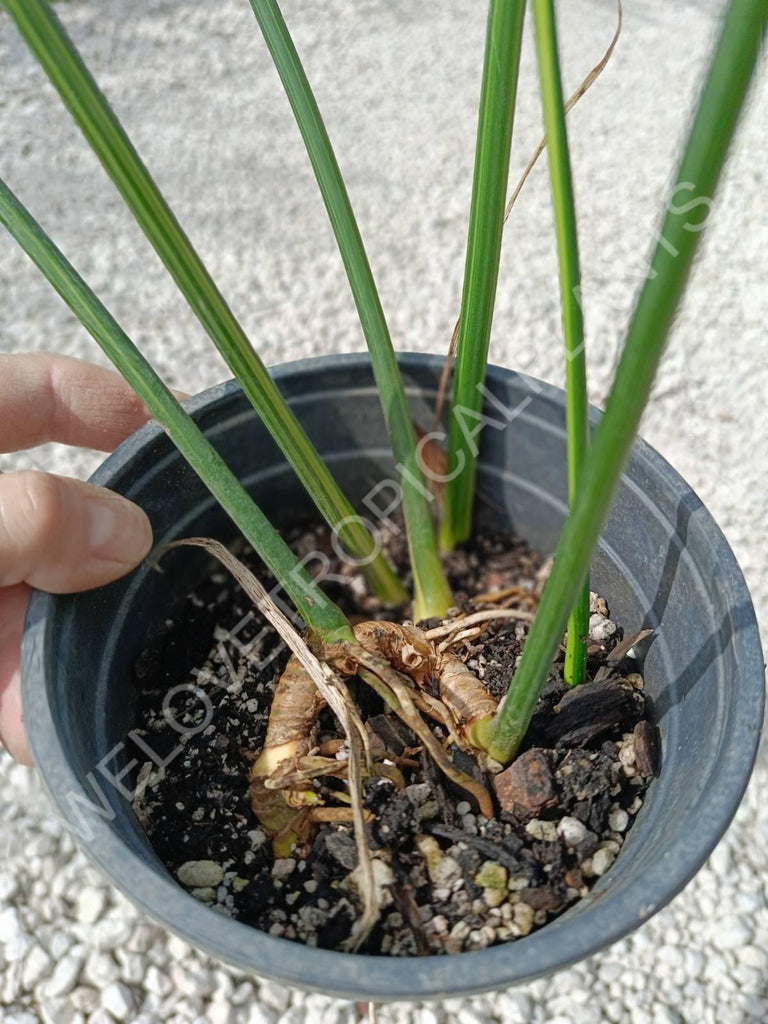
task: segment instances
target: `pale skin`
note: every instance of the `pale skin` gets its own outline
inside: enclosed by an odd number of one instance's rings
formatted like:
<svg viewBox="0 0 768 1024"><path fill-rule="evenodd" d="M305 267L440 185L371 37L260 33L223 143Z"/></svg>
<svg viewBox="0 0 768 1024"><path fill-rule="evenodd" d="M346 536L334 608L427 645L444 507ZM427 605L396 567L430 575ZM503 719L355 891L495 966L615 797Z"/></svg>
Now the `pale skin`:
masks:
<svg viewBox="0 0 768 1024"><path fill-rule="evenodd" d="M20 685L20 652L23 624L31 586L54 593L69 593L91 589L109 583L135 568L149 552L152 542L151 526L143 510L112 492L80 481L38 471L0 473L0 741L19 762L32 763L23 725ZM17 452L51 441L109 452L150 418L147 409L118 374L77 359L49 354L0 355L0 452Z"/></svg>

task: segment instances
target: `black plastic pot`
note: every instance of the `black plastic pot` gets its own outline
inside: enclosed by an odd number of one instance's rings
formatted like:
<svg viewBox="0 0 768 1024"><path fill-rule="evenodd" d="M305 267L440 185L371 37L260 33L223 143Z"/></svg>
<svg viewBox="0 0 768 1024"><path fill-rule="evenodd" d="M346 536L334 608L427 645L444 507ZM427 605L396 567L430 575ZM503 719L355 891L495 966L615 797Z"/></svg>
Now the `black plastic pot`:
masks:
<svg viewBox="0 0 768 1024"><path fill-rule="evenodd" d="M651 625L656 631L645 658L644 674L661 735L663 764L619 858L586 899L544 929L509 945L459 956L404 959L364 957L318 950L269 936L210 911L180 888L155 856L120 789L121 741L133 722L131 667L137 654L183 597L205 564L189 549L167 555L162 575L145 564L130 577L95 592L66 597L33 595L23 649L23 690L27 726L36 761L59 813L75 828L87 852L125 894L151 916L215 958L285 983L359 1000L427 999L497 989L550 973L609 945L641 924L682 889L706 859L734 815L751 772L763 716L763 658L750 597L735 559L720 531L692 490L654 450L638 441L593 565L594 586L607 598L612 615L630 632ZM487 414L498 422L483 432L480 490L506 511L502 519L544 552L552 551L566 510L563 392L504 369L489 369ZM349 496L359 503L381 480L392 477L392 462L367 356L353 355L296 362L273 371L280 387ZM206 534L228 540L235 534L231 524L157 426L150 423L107 459L92 479L129 496L149 512L158 545L183 536ZM287 526L310 511L300 487L237 386L229 382L188 401L191 413L274 521ZM415 413L428 425L442 359L406 354L400 358ZM104 802L100 814L86 807ZM390 497L382 488L379 505Z"/></svg>

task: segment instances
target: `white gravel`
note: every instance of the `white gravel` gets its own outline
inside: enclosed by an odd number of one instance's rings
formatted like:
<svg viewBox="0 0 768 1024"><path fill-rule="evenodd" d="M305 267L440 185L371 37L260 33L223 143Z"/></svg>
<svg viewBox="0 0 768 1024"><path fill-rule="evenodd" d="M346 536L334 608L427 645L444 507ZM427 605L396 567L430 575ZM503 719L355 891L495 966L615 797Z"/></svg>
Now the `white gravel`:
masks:
<svg viewBox="0 0 768 1024"><path fill-rule="evenodd" d="M311 175L245 0L75 0L59 8L157 177L267 362L362 348L360 331ZM330 0L321 6L286 0L285 9L314 82L357 209L398 347L440 352L447 344L459 297L484 5L450 0L437 7L404 0ZM32 773L0 754L0 1018L4 1024L191 1024L353 1024L354 1006L243 977L208 960L150 923L91 869L53 817ZM765 161L768 143L765 75L748 116L643 432L695 487L725 530L751 585L765 635L768 630L768 580L764 542L768 488L765 399L768 392ZM768 1020L768 761L763 754L737 819L708 865L675 902L623 943L557 976L500 994L421 1007L399 1004L380 1009L382 1024L497 1021L501 1024L754 1024ZM631 0L615 62L570 118L580 209L592 399L602 402L683 123L722 4L713 0ZM7 22L0 14L0 169L171 383L193 392L227 375ZM561 382L556 278L545 167L533 175L508 227L493 345L494 360ZM50 348L99 360L93 345L10 242L0 238L0 346L5 352ZM568 85L572 87L602 51L614 27L610 0L573 0L561 8ZM521 168L541 134L531 45L525 47L514 167ZM53 447L0 460L0 469L37 465L67 473L87 473L97 457Z"/></svg>

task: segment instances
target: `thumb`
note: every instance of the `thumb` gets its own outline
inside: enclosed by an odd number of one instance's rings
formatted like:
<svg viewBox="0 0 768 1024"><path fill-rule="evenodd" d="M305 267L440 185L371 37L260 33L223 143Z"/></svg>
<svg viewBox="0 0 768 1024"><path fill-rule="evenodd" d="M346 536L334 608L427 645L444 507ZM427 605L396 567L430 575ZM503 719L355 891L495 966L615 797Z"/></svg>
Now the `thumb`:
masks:
<svg viewBox="0 0 768 1024"><path fill-rule="evenodd" d="M23 582L54 593L66 593L89 589L113 581L137 566L152 547L152 530L147 516L138 506L108 490L84 482L38 472L24 471L0 476L0 586L11 586Z"/></svg>

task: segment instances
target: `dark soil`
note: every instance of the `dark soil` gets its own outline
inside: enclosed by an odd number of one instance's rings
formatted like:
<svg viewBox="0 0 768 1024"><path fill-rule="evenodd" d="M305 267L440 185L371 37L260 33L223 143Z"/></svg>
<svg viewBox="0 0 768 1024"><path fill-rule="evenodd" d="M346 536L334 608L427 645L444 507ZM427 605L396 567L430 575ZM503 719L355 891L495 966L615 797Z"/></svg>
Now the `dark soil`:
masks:
<svg viewBox="0 0 768 1024"><path fill-rule="evenodd" d="M362 951L369 954L421 955L477 949L526 935L581 898L612 864L638 811L656 765L655 730L647 723L642 679L631 656L609 657L623 635L608 618L605 603L593 595L588 683L570 692L564 684L560 659L554 664L519 759L494 781L500 804L494 821L481 817L464 792L448 782L419 748L415 737L365 689L358 694L364 716L393 759L404 759L405 789L384 778L368 782L365 800L376 819L368 826L370 848L379 852L384 912ZM159 857L195 897L218 911L275 935L326 948L343 948L361 908L351 874L358 861L351 825L322 825L307 856L274 861L268 840L251 809L248 797L249 760L261 750L273 688L288 658L274 633L252 612L249 600L223 571L216 569L136 662L137 713L131 753L141 765L134 808ZM534 608L543 575L542 560L518 539L486 532L448 561L449 577L460 608L500 606L475 601L490 591L515 588L509 600ZM498 698L506 692L524 644L528 623L507 620L455 649ZM385 616L356 573L338 563L324 529L296 532L290 540L299 552L323 551L338 581L323 586L354 620ZM318 744L340 735L329 712L322 713ZM480 771L467 756L455 750L454 760L464 772ZM248 553L241 556L269 587L269 576ZM404 557L395 542L393 559Z"/></svg>

